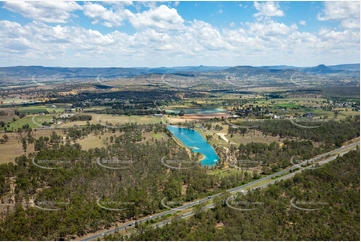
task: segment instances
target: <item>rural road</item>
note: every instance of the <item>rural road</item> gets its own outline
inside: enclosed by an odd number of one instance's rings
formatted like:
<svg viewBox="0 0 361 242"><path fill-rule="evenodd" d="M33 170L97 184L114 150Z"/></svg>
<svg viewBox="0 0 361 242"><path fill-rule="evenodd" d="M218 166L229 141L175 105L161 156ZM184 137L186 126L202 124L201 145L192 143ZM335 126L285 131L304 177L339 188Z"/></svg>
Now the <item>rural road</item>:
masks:
<svg viewBox="0 0 361 242"><path fill-rule="evenodd" d="M271 180L259 186L254 187L251 189L263 188L278 181L291 178L296 174L301 172L308 168L300 166L308 163L306 162L315 162L327 156L331 156L317 163L321 165L325 164L332 160L336 159L338 155L342 156L352 150L356 149L356 146L359 145L359 141L358 141L334 150L315 157L309 160L292 166L283 170L262 178L248 183L244 185L229 189L224 192L234 193L239 192L247 193L247 189L248 189L253 185L266 180ZM196 205L204 203L210 201L210 199L217 197L225 193L221 192L210 197L205 198L191 202L187 204L153 215L149 217L137 220L136 222L141 223L145 222L148 220L159 218L164 215L176 213L178 211L190 208ZM117 231L122 230L126 228L134 227L135 220L134 222L126 224L122 226L102 232L86 238L80 240L84 241L88 241L95 240L105 235L111 234ZM171 219L164 221L160 222L154 225L159 227L163 226L171 221ZM184 218L193 215L193 212L188 212L181 217ZM212 207L213 203L203 208ZM298 170L291 172L290 171L298 168ZM272 179L272 178L278 177L275 179Z"/></svg>

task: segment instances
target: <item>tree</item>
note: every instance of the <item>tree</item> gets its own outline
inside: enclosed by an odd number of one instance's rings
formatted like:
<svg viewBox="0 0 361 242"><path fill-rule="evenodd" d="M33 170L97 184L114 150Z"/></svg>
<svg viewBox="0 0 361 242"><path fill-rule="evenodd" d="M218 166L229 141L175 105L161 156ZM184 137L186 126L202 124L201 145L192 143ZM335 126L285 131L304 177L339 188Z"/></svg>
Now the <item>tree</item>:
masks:
<svg viewBox="0 0 361 242"><path fill-rule="evenodd" d="M9 138L5 133L3 136L4 141L7 142Z"/></svg>
<svg viewBox="0 0 361 242"><path fill-rule="evenodd" d="M25 153L27 149L27 143L25 138L22 138L22 144L24 151Z"/></svg>
<svg viewBox="0 0 361 242"><path fill-rule="evenodd" d="M180 116L184 116L185 112L183 109L177 114Z"/></svg>

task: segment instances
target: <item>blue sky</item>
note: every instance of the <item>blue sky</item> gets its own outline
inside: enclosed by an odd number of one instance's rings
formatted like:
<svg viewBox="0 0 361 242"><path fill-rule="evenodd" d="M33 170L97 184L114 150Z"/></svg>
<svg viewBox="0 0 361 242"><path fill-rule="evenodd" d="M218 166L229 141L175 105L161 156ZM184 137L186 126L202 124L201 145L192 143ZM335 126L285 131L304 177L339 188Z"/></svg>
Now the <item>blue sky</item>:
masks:
<svg viewBox="0 0 361 242"><path fill-rule="evenodd" d="M0 35L0 66L29 65L98 67L130 67L145 66L149 67L197 65L229 66L244 65L279 65L312 66L322 64L360 63L360 2L297 2L203 1L131 2L132 1L92 2L51 1L37 2L10 1L12 2L0 2Z"/></svg>

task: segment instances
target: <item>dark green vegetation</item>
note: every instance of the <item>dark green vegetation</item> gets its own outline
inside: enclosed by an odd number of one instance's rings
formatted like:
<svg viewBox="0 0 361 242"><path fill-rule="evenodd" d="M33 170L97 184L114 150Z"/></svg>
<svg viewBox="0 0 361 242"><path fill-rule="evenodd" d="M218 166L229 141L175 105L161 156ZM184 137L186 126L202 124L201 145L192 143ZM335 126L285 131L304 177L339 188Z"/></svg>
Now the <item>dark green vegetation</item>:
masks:
<svg viewBox="0 0 361 242"><path fill-rule="evenodd" d="M165 156L174 159L182 159L189 160L188 153L171 139L166 138L160 141L153 139L140 143L143 139L142 132L151 131L162 133L165 138L169 134L164 125L130 126L122 129L120 134L115 133L110 139L106 149L91 149L84 152L78 144L71 145L71 140L75 140L92 132L104 132L105 128L100 125L91 125L84 129L70 128L66 134L69 138L63 146L60 138L54 133L49 137L41 137L35 141L35 150L39 150L34 161L40 165L59 169L50 170L37 167L32 163L33 154L29 158L24 155L16 159L16 165L8 164L0 166L2 198L3 202L13 204L1 214L1 225L0 240L58 240L62 238L70 239L72 234L80 236L100 229L107 228L116 222L123 222L130 219L135 219L164 210L160 202L165 196L169 201L175 198L183 201L187 201L206 196L213 191L221 191L222 183L217 176L207 176L206 169L197 165L191 169L167 172L167 168L161 164L161 158ZM98 165L95 160L100 157L106 159L129 160L133 163L122 164L122 169L108 169ZM101 208L96 201L100 198L109 204L105 207L120 209L127 208L123 211L111 211ZM46 209L63 209L59 211L45 211L38 208L30 207L29 203L34 199ZM12 182L9 178L14 178L16 186L14 198L8 196ZM240 181L251 181L251 176L239 177ZM67 161L62 163L40 163L44 161ZM186 193L182 195L182 185L187 185ZM197 160L197 157L191 157L191 160Z"/></svg>
<svg viewBox="0 0 361 242"><path fill-rule="evenodd" d="M117 223L138 219L165 210L161 203L162 198L177 205L215 194L289 167L298 160L305 160L341 146L348 140L359 137L359 72L357 66L321 67L304 69L292 67L236 67L227 69L206 67L138 69L103 68L99 69L24 67L4 68L13 80L0 80L3 84L15 87L0 89L0 103L9 107L0 109L0 130L7 132L0 135L1 153L9 148L17 150L15 163L0 165L0 240L47 240L74 239L113 226ZM231 194L215 199L216 209L203 213L199 206L195 208L196 215L187 222L175 216L173 223L160 230L152 230L145 224L137 225L139 234L130 239L154 240L357 240L359 224L359 158L355 152L323 168L309 171L261 191L257 190L233 201L239 205L242 201L259 202L256 210L245 212L231 209L224 202ZM193 120L181 124L186 127L203 126L203 134L214 142L212 132L228 133L237 145L222 141L213 143L221 162L210 171L196 164L190 169L179 170L169 169L161 163L161 159L195 161L200 157L177 145L163 124L168 118L156 120L156 124L144 124L147 120L138 125L131 121L122 128L114 129L97 124L96 117L107 114L130 120L131 115L141 115L139 120L172 108L180 110L222 108L228 112L197 123ZM329 204L318 211L300 211L289 204L293 197L298 201L321 202ZM54 133L50 128L37 131L35 122L48 126L51 119L55 122L85 121L73 128L59 127ZM234 124L256 126L250 129L227 127L225 119L228 114L242 117ZM317 115L312 121L295 120L308 112ZM58 73L69 83L61 80L47 81L52 74ZM44 86L32 83L30 87L25 87L32 76L37 83L48 83ZM246 123L245 118L262 119L261 123ZM180 112L169 118L186 118L187 114ZM256 139L239 146L243 137ZM316 128L303 128L292 124L291 120L302 126L320 126ZM227 169L225 161L241 169ZM33 117L29 114L40 112L51 114ZM86 142L94 142L93 148L85 150ZM15 76L11 74L22 70L25 76ZM258 138L273 136L270 142ZM103 79L94 80L101 73ZM107 86L108 81L117 87ZM312 205L302 204L311 209Z"/></svg>
<svg viewBox="0 0 361 242"><path fill-rule="evenodd" d="M265 134L275 136L279 136L282 138L290 138L295 137L316 142L321 142L327 147L339 147L346 141L359 136L360 134L359 128L360 120L359 114L354 116L350 116L343 120L337 122L332 120L330 121L322 121L302 119L293 123L289 120L269 120L262 122L239 122L241 123L231 122L244 126L249 126ZM238 133L243 134L249 131L244 128L230 128L228 132L232 134ZM296 125L303 125L300 127Z"/></svg>
<svg viewBox="0 0 361 242"><path fill-rule="evenodd" d="M310 141L286 141L282 147L275 143L267 144L255 143L238 147L230 147L230 156L236 156L240 159L264 159L262 174L247 167L227 176L208 175L206 168L195 165L192 169L178 170L167 169L161 162L162 157L172 160L199 160L195 154L190 156L185 149L179 146L169 138L170 134L165 125L138 125L132 124L116 129L109 129L99 124L95 125L89 124L85 127L64 129L65 140L54 132L48 137L33 138L31 129L20 130L25 145L33 145L37 154L22 155L16 159L16 165L6 164L0 166L0 188L2 202L7 204L2 211L0 240L54 240L74 238L112 226L116 222L123 222L149 215L164 210L161 201L165 197L168 201L185 202L221 192L228 188L243 184L291 165L289 161L292 155L298 155L303 158L308 158L326 150L325 143L316 148ZM101 133L111 134L106 143L106 148L82 150L77 140L92 134L97 135ZM359 118L351 118L336 127L349 138L356 138L359 125ZM159 133L163 138L147 140L144 134L150 132ZM126 209L119 211L113 211L102 208L96 203L99 198L102 206L112 209ZM61 209L57 211L47 211L31 206L32 202L44 209ZM107 160L123 161L119 163L101 163L109 168L98 164ZM330 136L330 142L334 143L338 136ZM219 147L215 149L220 155L224 155ZM36 164L45 167L58 169L49 169L39 168ZM15 186L14 195L9 191ZM296 137L302 134L295 132Z"/></svg>
<svg viewBox="0 0 361 242"><path fill-rule="evenodd" d="M296 161L307 160L318 155L339 147L346 141L354 138L359 137L360 116L358 115L338 122L333 121L317 123L317 122L311 124L320 126L319 127L310 129L298 127L293 124L289 121L283 120L267 120L263 122L258 122L259 126L251 129L229 127L228 131L232 136L237 135L245 135L253 132L253 129L260 131L265 135L270 135L285 138L282 145L276 141L269 144L258 142L253 142L246 144L242 144L237 147L231 144L228 151L224 153L223 149L216 147L216 151L220 154L220 165L225 165L226 162L233 167L238 167L242 169L255 168L253 172L253 177L258 177L261 175L268 175L285 168ZM242 125L247 124L244 121ZM294 161L290 160L294 157Z"/></svg>
<svg viewBox="0 0 361 242"><path fill-rule="evenodd" d="M234 240L277 240L281 241L286 240L347 240L360 241L360 235L359 225L360 221L360 175L359 171L360 163L360 155L359 150L350 153L333 161L319 169L305 171L291 179L279 182L262 190L251 191L246 195L239 195L233 204L247 204L251 204L255 210L247 211L236 210L226 205L225 200L230 196L226 194L221 198L215 198L215 208L207 211L196 210L194 216L187 220L174 218L172 223L156 229L149 226L139 230L138 234L131 235L129 240L136 241L151 240L155 241L164 240L170 241L181 240L196 240L200 241L209 240L223 241ZM105 237L106 240L124 240L122 236L110 235ZM299 207L318 210L308 211L298 209L291 205L291 201Z"/></svg>

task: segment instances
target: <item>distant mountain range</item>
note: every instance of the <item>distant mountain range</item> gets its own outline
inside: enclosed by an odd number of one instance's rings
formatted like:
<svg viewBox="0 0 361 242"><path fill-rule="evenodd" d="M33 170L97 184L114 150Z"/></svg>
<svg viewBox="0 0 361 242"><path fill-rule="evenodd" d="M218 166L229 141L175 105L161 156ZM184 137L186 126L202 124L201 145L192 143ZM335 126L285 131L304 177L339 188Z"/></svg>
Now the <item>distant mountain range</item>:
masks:
<svg viewBox="0 0 361 242"><path fill-rule="evenodd" d="M275 66L262 66L258 67L248 66L239 66L233 67L225 66L221 67L217 66L194 66L172 67L146 68L148 67L123 68L119 67L101 68L79 68L31 66L0 67L0 82L12 81L12 79L21 80L30 80L35 77L41 79L45 78L57 80L64 79L94 79L100 76L103 78L130 77L134 76L152 74L174 74L185 75L193 73L195 74L215 72L221 74L243 74L253 75L271 73L295 71L295 70L306 73L323 74L349 72L360 72L360 64L346 64L327 66L322 64L315 67L299 67L283 65Z"/></svg>
<svg viewBox="0 0 361 242"><path fill-rule="evenodd" d="M261 66L261 68L270 69L281 69L279 70L286 69L296 69L302 71L322 71L320 72L325 71L337 70L344 71L360 71L360 64L342 64L338 65L326 66L322 64L319 65L315 67L299 67L283 65L273 66Z"/></svg>
<svg viewBox="0 0 361 242"><path fill-rule="evenodd" d="M360 64L346 64L330 66L326 66L322 64L315 67L299 67L283 65L275 66L262 66L258 67L248 66L238 66L225 69L221 72L227 72L231 74L251 74L256 75L261 74L280 73L284 73L297 71L305 73L316 74L329 74L333 73L354 72L360 72Z"/></svg>

